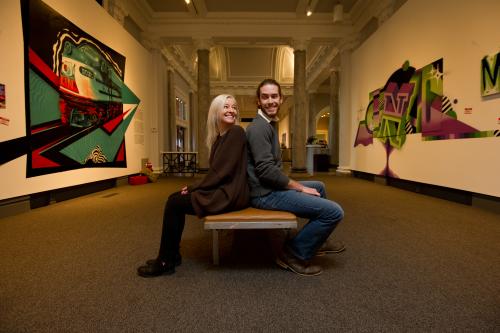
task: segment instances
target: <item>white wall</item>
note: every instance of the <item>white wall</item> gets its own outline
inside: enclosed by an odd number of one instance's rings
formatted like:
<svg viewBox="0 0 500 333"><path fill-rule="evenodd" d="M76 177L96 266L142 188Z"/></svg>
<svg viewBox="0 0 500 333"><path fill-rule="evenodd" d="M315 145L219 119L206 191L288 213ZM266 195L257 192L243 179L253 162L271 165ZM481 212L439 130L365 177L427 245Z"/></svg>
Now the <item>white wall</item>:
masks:
<svg viewBox="0 0 500 333"><path fill-rule="evenodd" d="M141 115L132 121L125 135L127 164L127 168L86 168L30 178L26 178L26 156L20 157L0 166L0 200L13 197L128 175L138 172L141 168L141 159L158 153L151 151L151 113L154 106L150 79L153 75L151 55L131 36L101 7L94 0L77 1L55 0L45 0L47 4L87 33L126 57L125 83L141 100L138 110ZM7 109L0 112L0 116L10 119L9 126L0 125L0 142L25 136L24 74L22 23L21 25L20 0L2 0L0 15L0 44L4 50L0 64L0 83L6 84L7 96Z"/></svg>
<svg viewBox="0 0 500 333"><path fill-rule="evenodd" d="M369 92L384 86L389 76L408 59L414 68L421 68L440 58L444 60L443 94L452 100L456 98L459 102L453 105L458 120L482 131L500 129L500 95L483 100L480 95L480 73L481 59L486 55L500 53L500 31L499 26L500 0L478 0L474 1L460 0L409 0L362 45L352 54L351 63L351 128L352 144L356 135L360 117L364 117L364 112L369 102ZM422 141L420 134L407 135L407 140L402 149L391 152L389 165L399 178L500 197L500 137L488 138ZM359 145L351 150L350 169L376 174L380 174L385 165L386 153L380 141L374 139L372 145L366 146ZM472 114L465 114L464 108L472 108Z"/></svg>

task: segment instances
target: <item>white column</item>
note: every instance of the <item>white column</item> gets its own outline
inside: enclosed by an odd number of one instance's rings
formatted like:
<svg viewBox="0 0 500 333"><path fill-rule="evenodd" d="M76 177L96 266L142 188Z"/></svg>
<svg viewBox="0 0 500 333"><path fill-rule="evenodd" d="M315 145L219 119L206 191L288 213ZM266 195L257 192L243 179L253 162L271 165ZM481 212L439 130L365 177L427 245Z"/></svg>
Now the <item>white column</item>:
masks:
<svg viewBox="0 0 500 333"><path fill-rule="evenodd" d="M351 151L353 148L353 140L351 131L352 123L352 116L353 112L351 106L350 86L351 70L351 48L341 51L340 57L341 65L339 95L339 165L337 169L337 173L350 174L351 170Z"/></svg>
<svg viewBox="0 0 500 333"><path fill-rule="evenodd" d="M168 86L167 91L167 104L168 108L167 115L168 137L166 141L167 146L169 147L168 151L177 151L176 143L177 131L177 121L175 93L175 86L174 71L171 66L167 66L167 82Z"/></svg>
<svg viewBox="0 0 500 333"><path fill-rule="evenodd" d="M165 120L167 113L167 98L166 94L167 88L167 77L165 61L160 50L156 48L151 49L152 56L153 72L153 76L151 81L154 92L154 101L153 108L151 111L151 123L150 125L152 137L152 146L150 159L154 167L159 170L162 167L161 152L165 151L169 148L165 143L165 138L168 137L168 126L165 126Z"/></svg>
<svg viewBox="0 0 500 333"><path fill-rule="evenodd" d="M316 99L317 97L314 92L308 92L309 107L308 111L307 122L307 128L306 139L316 134L316 130L317 126L316 121L316 117L318 110L316 110Z"/></svg>
<svg viewBox="0 0 500 333"><path fill-rule="evenodd" d="M307 171L306 166L306 138L308 109L309 109L306 90L306 51L307 41L301 40L294 40L292 45L294 49L294 95L293 130L292 153L292 172L297 173L304 173Z"/></svg>
<svg viewBox="0 0 500 333"><path fill-rule="evenodd" d="M189 108L190 126L190 146L191 151L196 152L198 149L198 115L196 111L197 109L197 95L194 91L190 91L189 96L189 104L190 110Z"/></svg>
<svg viewBox="0 0 500 333"><path fill-rule="evenodd" d="M330 164L338 166L339 164L339 68L333 68L330 72L330 111L329 124L328 133L329 131L328 139L328 143L330 154Z"/></svg>
<svg viewBox="0 0 500 333"><path fill-rule="evenodd" d="M198 168L200 172L206 172L209 166L208 162L209 158L208 149L205 143L206 135L206 122L211 99L210 91L209 64L209 57L211 41L206 39L202 40L197 40L196 45L198 57L198 101L197 105L198 129Z"/></svg>

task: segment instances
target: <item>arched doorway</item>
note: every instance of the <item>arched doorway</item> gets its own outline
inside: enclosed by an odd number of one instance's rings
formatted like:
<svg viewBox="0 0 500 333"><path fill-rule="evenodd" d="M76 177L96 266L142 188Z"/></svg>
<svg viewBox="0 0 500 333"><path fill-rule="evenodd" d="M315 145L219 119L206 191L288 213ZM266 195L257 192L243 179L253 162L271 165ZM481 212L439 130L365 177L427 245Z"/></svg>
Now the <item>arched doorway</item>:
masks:
<svg viewBox="0 0 500 333"><path fill-rule="evenodd" d="M330 108L327 106L318 112L316 116L316 128L314 136L316 137L316 143L321 144L327 145L329 141L329 124L330 112Z"/></svg>

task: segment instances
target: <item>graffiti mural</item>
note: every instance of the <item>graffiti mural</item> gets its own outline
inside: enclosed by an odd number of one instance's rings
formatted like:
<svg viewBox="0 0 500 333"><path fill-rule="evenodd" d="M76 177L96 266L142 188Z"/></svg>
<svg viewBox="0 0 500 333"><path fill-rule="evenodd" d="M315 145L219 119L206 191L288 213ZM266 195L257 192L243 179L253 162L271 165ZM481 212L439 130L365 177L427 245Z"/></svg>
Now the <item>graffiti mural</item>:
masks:
<svg viewBox="0 0 500 333"><path fill-rule="evenodd" d="M481 96L487 96L500 93L500 52L494 55L485 56L481 61Z"/></svg>
<svg viewBox="0 0 500 333"><path fill-rule="evenodd" d="M39 0L21 1L25 50L26 114L26 137L2 143L2 149L16 150L8 155L13 158L27 153L27 177L36 176L86 167L126 167L125 133L136 111L140 101L124 83L125 57L105 45L85 32L54 10ZM4 157L1 163L7 162Z"/></svg>
<svg viewBox="0 0 500 333"><path fill-rule="evenodd" d="M365 117L359 123L354 145L355 147L359 145L367 146L373 143L374 138L384 144L386 152L386 168L379 173L389 177L398 177L389 166L389 159L391 152L395 149L400 149L404 146L407 135L420 133L423 141L436 140L500 136L499 131L481 131L458 120L456 113L453 109L451 101L443 93L443 58L419 69L413 68L407 60L403 66L392 74L382 88L372 91L369 95L369 104L365 112Z"/></svg>

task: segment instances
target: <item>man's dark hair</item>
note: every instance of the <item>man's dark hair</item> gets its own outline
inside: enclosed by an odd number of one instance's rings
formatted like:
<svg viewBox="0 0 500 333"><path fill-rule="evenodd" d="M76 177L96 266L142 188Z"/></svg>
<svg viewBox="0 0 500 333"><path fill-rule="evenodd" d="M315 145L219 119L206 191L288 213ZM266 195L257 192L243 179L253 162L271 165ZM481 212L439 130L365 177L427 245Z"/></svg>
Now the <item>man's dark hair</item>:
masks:
<svg viewBox="0 0 500 333"><path fill-rule="evenodd" d="M275 80L273 79L264 79L259 85L256 92L256 95L259 100L260 96L260 89L265 85L274 85L278 87L280 97L282 97L282 93L280 84Z"/></svg>

